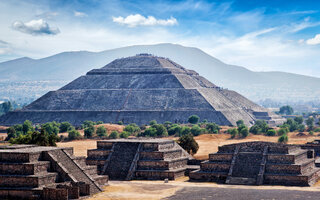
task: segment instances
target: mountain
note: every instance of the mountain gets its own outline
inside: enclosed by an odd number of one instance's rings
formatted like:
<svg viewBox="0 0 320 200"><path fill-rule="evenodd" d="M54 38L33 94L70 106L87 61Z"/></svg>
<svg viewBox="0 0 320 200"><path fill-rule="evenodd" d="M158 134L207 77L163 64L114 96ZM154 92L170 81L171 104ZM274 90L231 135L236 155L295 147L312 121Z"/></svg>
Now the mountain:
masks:
<svg viewBox="0 0 320 200"><path fill-rule="evenodd" d="M257 72L251 71L243 67L226 64L219 60L196 48L183 46L174 44L158 44L156 45L142 45L132 46L97 52L80 51L74 52L65 52L41 59L22 58L0 63L0 79L9 83L22 81L30 83L36 82L39 83L51 81L56 83L56 89L79 76L94 68L100 68L117 58L132 56L141 53L149 53L158 56L166 57L189 69L195 70L210 81L219 86L237 91L252 100L256 101L266 99L271 99L281 101L295 100L296 101L310 101L320 99L320 91L318 87L320 84L320 78L312 77L289 73L279 72ZM4 93L0 92L0 96L9 96L15 94L11 87L10 92ZM43 89L37 96L41 95L47 90ZM4 85L0 80L0 87ZM25 95L29 95L26 91Z"/></svg>

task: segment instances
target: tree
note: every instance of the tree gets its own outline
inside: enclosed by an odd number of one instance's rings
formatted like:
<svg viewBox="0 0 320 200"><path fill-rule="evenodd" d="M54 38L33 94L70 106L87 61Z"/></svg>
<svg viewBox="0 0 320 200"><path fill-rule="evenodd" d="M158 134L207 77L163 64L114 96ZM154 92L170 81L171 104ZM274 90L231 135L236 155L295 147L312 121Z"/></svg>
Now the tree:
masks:
<svg viewBox="0 0 320 200"><path fill-rule="evenodd" d="M110 139L115 139L119 138L119 134L118 131L112 131L110 135L109 136Z"/></svg>
<svg viewBox="0 0 320 200"><path fill-rule="evenodd" d="M198 125L194 125L191 129L191 132L193 136L197 136L203 133L203 131Z"/></svg>
<svg viewBox="0 0 320 200"><path fill-rule="evenodd" d="M53 134L50 136L45 130L41 130L41 132L36 131L30 132L30 130L27 134L21 135L20 135L16 138L12 138L8 141L12 144L35 144L41 146L56 146L56 142L58 138Z"/></svg>
<svg viewBox="0 0 320 200"><path fill-rule="evenodd" d="M120 138L127 138L131 135L129 134L131 133L124 131L120 133Z"/></svg>
<svg viewBox="0 0 320 200"><path fill-rule="evenodd" d="M0 105L0 109L1 107L0 111L3 110L1 111L5 114L11 111L13 111L13 107L11 102L9 101L7 102L5 102Z"/></svg>
<svg viewBox="0 0 320 200"><path fill-rule="evenodd" d="M25 120L22 126L22 130L24 134L28 133L29 131L33 131L33 129L32 122L28 120Z"/></svg>
<svg viewBox="0 0 320 200"><path fill-rule="evenodd" d="M236 123L238 127L242 125L244 125L244 121L242 120L238 120Z"/></svg>
<svg viewBox="0 0 320 200"><path fill-rule="evenodd" d="M96 131L97 136L102 137L107 136L107 131L105 127L103 126L99 126Z"/></svg>
<svg viewBox="0 0 320 200"><path fill-rule="evenodd" d="M284 128L280 128L277 132L278 135L281 136L288 133L288 130Z"/></svg>
<svg viewBox="0 0 320 200"><path fill-rule="evenodd" d="M228 129L227 131L231 136L231 138L235 138L238 134L238 130L235 128L231 128L233 129Z"/></svg>
<svg viewBox="0 0 320 200"><path fill-rule="evenodd" d="M293 108L291 106L287 105L285 106L280 107L280 109L279 113L285 115L292 115L294 112Z"/></svg>
<svg viewBox="0 0 320 200"><path fill-rule="evenodd" d="M127 132L130 133L130 135L136 135L140 133L141 131L140 127L135 124L136 123L132 123L128 125L124 128L125 129L123 130Z"/></svg>
<svg viewBox="0 0 320 200"><path fill-rule="evenodd" d="M262 120L257 120L255 123L256 126L258 126L261 133L266 133L268 131L269 127L266 121Z"/></svg>
<svg viewBox="0 0 320 200"><path fill-rule="evenodd" d="M168 130L168 134L171 135L177 135L177 136L181 134L182 128L182 127L176 124L173 124Z"/></svg>
<svg viewBox="0 0 320 200"><path fill-rule="evenodd" d="M296 116L294 119L294 121L298 123L298 124L302 124L303 122L304 121L302 116Z"/></svg>
<svg viewBox="0 0 320 200"><path fill-rule="evenodd" d="M269 129L266 133L267 136L275 136L276 135L276 131L273 129Z"/></svg>
<svg viewBox="0 0 320 200"><path fill-rule="evenodd" d="M17 136L16 131L13 126L12 126L8 128L7 131L7 136L5 140L8 141L12 138L16 138Z"/></svg>
<svg viewBox="0 0 320 200"><path fill-rule="evenodd" d="M206 126L206 130L210 133L214 133L215 134L219 133L220 128L217 124L213 123L207 123Z"/></svg>
<svg viewBox="0 0 320 200"><path fill-rule="evenodd" d="M256 135L261 133L261 128L257 125L252 125L254 126L250 127L249 132Z"/></svg>
<svg viewBox="0 0 320 200"><path fill-rule="evenodd" d="M118 121L117 124L119 125L123 125L123 122L122 121Z"/></svg>
<svg viewBox="0 0 320 200"><path fill-rule="evenodd" d="M308 130L310 131L314 129L314 118L313 117L309 117L306 121L307 127L308 125Z"/></svg>
<svg viewBox="0 0 320 200"><path fill-rule="evenodd" d="M199 122L200 118L200 117L196 115L192 115L188 118L188 122L192 124L197 124Z"/></svg>
<svg viewBox="0 0 320 200"><path fill-rule="evenodd" d="M150 127L146 129L142 134L142 136L155 137L157 133L157 132L156 128L152 127Z"/></svg>
<svg viewBox="0 0 320 200"><path fill-rule="evenodd" d="M156 129L156 134L157 136L161 136L163 137L168 136L168 134L167 130L165 126L161 124L155 124L151 127Z"/></svg>
<svg viewBox="0 0 320 200"><path fill-rule="evenodd" d="M59 131L60 133L67 132L72 129L72 125L68 122L63 122L60 124Z"/></svg>
<svg viewBox="0 0 320 200"><path fill-rule="evenodd" d="M97 125L103 124L103 121L97 121L96 124Z"/></svg>
<svg viewBox="0 0 320 200"><path fill-rule="evenodd" d="M244 138L248 136L249 135L249 131L247 127L245 127L241 129L239 133L240 133L241 137Z"/></svg>
<svg viewBox="0 0 320 200"><path fill-rule="evenodd" d="M76 129L72 129L68 131L68 139L71 140L79 139L81 136L79 132L80 131L74 130Z"/></svg>
<svg viewBox="0 0 320 200"><path fill-rule="evenodd" d="M48 122L44 124L42 124L41 129L41 130L43 129L49 134L53 134L57 135L59 132L59 126L61 125L55 122Z"/></svg>
<svg viewBox="0 0 320 200"><path fill-rule="evenodd" d="M278 142L281 143L287 143L288 142L288 138L287 134L285 134L281 135L278 139Z"/></svg>
<svg viewBox="0 0 320 200"><path fill-rule="evenodd" d="M150 124L151 126L157 124L157 121L156 120L152 120L149 122L149 126Z"/></svg>
<svg viewBox="0 0 320 200"><path fill-rule="evenodd" d="M190 154L193 155L198 152L199 146L197 142L196 142L191 134L189 134L181 136L178 140L178 144L185 150Z"/></svg>
<svg viewBox="0 0 320 200"><path fill-rule="evenodd" d="M297 130L301 132L304 132L305 130L305 125L304 124L300 124L299 123L298 128Z"/></svg>
<svg viewBox="0 0 320 200"><path fill-rule="evenodd" d="M96 124L92 121L87 120L85 121L84 121L82 125L83 129L87 128L88 127L93 126Z"/></svg>
<svg viewBox="0 0 320 200"><path fill-rule="evenodd" d="M84 136L87 138L92 138L94 134L95 130L95 127L92 125L88 126L88 127L84 129Z"/></svg>
<svg viewBox="0 0 320 200"><path fill-rule="evenodd" d="M182 128L179 136L186 135L191 133L191 128L186 126L183 126Z"/></svg>

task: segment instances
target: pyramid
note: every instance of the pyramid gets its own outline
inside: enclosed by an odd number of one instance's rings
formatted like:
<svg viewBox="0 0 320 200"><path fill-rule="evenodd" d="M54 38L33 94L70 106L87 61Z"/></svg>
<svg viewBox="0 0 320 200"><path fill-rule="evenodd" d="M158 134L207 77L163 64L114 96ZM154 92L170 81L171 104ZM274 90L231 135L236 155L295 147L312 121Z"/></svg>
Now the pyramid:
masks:
<svg viewBox="0 0 320 200"><path fill-rule="evenodd" d="M190 115L198 115L202 120L206 119L210 122L214 122L220 125L235 125L236 121L242 119L248 125L253 123L257 119L265 119L269 124L274 125L281 123L283 119L252 102L236 92L218 87L194 71L186 69L178 64L166 58L153 56L149 54L139 54L135 56L125 58L117 59L101 68L92 70L56 91L51 91L44 95L21 110L8 113L0 118L0 124L5 125L10 125L21 123L25 120L30 120L35 123L42 123L50 121L58 121L56 122L68 121L75 125L80 125L84 120L100 121L114 123L120 121L126 123L147 124L151 119L161 123L168 121L179 123L185 123Z"/></svg>

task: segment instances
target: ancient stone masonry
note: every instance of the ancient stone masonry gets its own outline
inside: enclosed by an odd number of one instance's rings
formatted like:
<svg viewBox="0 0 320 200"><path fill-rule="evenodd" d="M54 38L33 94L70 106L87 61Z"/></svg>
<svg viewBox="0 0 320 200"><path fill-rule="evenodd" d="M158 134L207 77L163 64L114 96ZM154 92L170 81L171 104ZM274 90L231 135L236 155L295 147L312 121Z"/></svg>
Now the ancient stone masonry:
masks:
<svg viewBox="0 0 320 200"><path fill-rule="evenodd" d="M315 166L315 160L313 156L313 150L304 150L299 146L265 142L249 142L245 143L233 144L219 147L218 153L209 154L209 160L201 163L200 170L189 173L190 180L201 181L212 181L230 184L261 185L261 184L284 185L310 186L316 182L319 178L320 172L320 168Z"/></svg>
<svg viewBox="0 0 320 200"><path fill-rule="evenodd" d="M113 179L120 180L143 179L166 179L173 180L178 177L183 176L188 168L187 163L192 157L186 152L176 143L172 140L154 139L119 139L113 140L97 141L97 149L89 150L88 151L87 165L98 165L98 174L105 174L109 176L111 180Z"/></svg>
<svg viewBox="0 0 320 200"><path fill-rule="evenodd" d="M201 119L206 119L210 122L214 122L220 125L235 125L237 120L242 119L248 125L259 119L265 120L271 125L281 124L283 119L252 102L236 92L220 88L207 80L194 71L186 69L171 60L146 54L141 54L136 56L118 59L112 62L100 69L94 69L58 90L49 92L21 110L8 113L0 118L0 125L12 125L21 123L25 120L30 120L35 123L44 123L50 121L55 121L59 122L68 121L75 125L79 125L86 120L110 122L111 123L122 121L126 124L130 123L145 124L152 120L162 123L166 121L177 122L186 122L189 116L194 114L200 116Z"/></svg>
<svg viewBox="0 0 320 200"><path fill-rule="evenodd" d="M0 199L43 199L54 200L75 199L102 191L101 186L106 184L108 180L107 176L98 175L96 166L88 166L85 162L85 157L77 157L73 156L73 148L43 147L32 145L14 145L12 146L0 146Z"/></svg>

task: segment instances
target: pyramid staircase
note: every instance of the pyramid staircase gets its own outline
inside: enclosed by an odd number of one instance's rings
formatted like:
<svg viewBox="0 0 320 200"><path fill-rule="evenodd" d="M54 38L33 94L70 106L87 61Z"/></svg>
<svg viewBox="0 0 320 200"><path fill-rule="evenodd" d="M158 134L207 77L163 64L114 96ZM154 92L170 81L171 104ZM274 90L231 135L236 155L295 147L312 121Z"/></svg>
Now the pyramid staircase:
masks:
<svg viewBox="0 0 320 200"><path fill-rule="evenodd" d="M75 199L102 191L100 186L106 184L108 180L108 176L101 176L97 175L97 169L93 166L87 166L85 162L85 157L77 157L73 156L73 148L42 147L31 145L14 145L0 147L0 199Z"/></svg>
<svg viewBox="0 0 320 200"><path fill-rule="evenodd" d="M99 174L105 174L109 176L111 180L113 179L117 180L148 179L166 179L173 180L178 177L183 176L188 167L186 162L191 158L189 154L184 151L181 147L172 140L152 139L120 139L116 140L97 141L97 149L89 150L88 151L87 165L97 165Z"/></svg>
<svg viewBox="0 0 320 200"><path fill-rule="evenodd" d="M190 173L189 176L191 180L202 181L211 181L220 182L228 184L245 185L260 185L264 184L281 185L310 186L316 182L319 178L320 172L320 168L315 167L315 161L310 150L302 150L299 146L289 145L284 145L275 143L263 142L248 142L246 143L242 143L222 146L217 153L209 155L209 161L202 162L199 170Z"/></svg>

